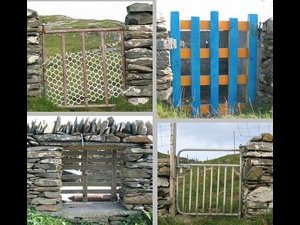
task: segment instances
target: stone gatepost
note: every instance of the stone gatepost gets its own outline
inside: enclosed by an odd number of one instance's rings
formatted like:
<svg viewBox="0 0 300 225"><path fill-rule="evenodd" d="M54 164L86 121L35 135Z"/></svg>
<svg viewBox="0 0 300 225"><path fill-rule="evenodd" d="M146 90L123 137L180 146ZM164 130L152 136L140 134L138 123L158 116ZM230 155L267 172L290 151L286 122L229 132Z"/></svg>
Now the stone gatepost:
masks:
<svg viewBox="0 0 300 225"><path fill-rule="evenodd" d="M127 89L122 93L128 98L128 102L134 105L143 104L149 102L152 95L152 65L153 61L152 52L152 5L145 3L135 3L127 7L128 16L126 16L125 23L126 26L125 31L125 53L127 73L127 84L126 82Z"/></svg>
<svg viewBox="0 0 300 225"><path fill-rule="evenodd" d="M35 209L39 211L43 211L56 212L60 210L62 206L62 199L60 190L62 185L61 179L62 173L62 159L61 161L63 147L41 146L35 146L33 147L27 147L27 203L31 204ZM33 143L37 141L31 137L27 137L27 141Z"/></svg>
<svg viewBox="0 0 300 225"><path fill-rule="evenodd" d="M41 68L42 60L42 49L40 43L39 31L39 27L41 24L37 12L29 9L27 9L27 96L40 96L42 93L42 84L41 86L42 78L42 66Z"/></svg>
<svg viewBox="0 0 300 225"><path fill-rule="evenodd" d="M242 177L242 212L243 216L248 217L252 217L272 213L273 207L273 135L265 133L258 137L254 137L245 145L241 146L243 172Z"/></svg>
<svg viewBox="0 0 300 225"><path fill-rule="evenodd" d="M257 92L258 96L258 100L262 102L273 103L273 19L271 18L264 22L263 25L261 32L261 39L260 46L261 50L260 55L261 53L260 62L260 72L258 76L258 88Z"/></svg>

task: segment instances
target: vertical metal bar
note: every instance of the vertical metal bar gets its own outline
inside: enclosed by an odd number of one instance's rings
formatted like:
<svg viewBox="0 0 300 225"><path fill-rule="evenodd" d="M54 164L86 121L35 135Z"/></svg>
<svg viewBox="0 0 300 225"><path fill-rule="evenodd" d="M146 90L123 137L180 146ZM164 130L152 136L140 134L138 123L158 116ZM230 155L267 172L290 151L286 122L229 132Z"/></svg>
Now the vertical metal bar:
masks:
<svg viewBox="0 0 300 225"><path fill-rule="evenodd" d="M126 70L127 72L126 65L125 53L124 40L124 30L122 30L121 32L120 30L121 40L121 47L122 63L122 68L123 82L123 86L125 90L127 87L127 83L126 85L127 79L127 75Z"/></svg>
<svg viewBox="0 0 300 225"><path fill-rule="evenodd" d="M84 102L85 106L88 106L88 94L87 77L86 56L85 39L85 32L81 32L82 46L82 57L83 73L84 89Z"/></svg>
<svg viewBox="0 0 300 225"><path fill-rule="evenodd" d="M191 17L191 88L192 108L192 115L194 116L198 116L200 107L200 97L201 99L200 92L200 68L201 64L200 59L200 27L199 29L200 18L198 17Z"/></svg>
<svg viewBox="0 0 300 225"><path fill-rule="evenodd" d="M224 186L223 201L223 213L225 213L226 199L226 188L227 174L227 166L225 166L224 173Z"/></svg>
<svg viewBox="0 0 300 225"><path fill-rule="evenodd" d="M238 89L237 79L238 73L238 20L235 18L230 18L229 25L230 23L229 36L229 74L228 95L228 101L229 113L234 113L236 110L237 105Z"/></svg>
<svg viewBox="0 0 300 225"><path fill-rule="evenodd" d="M248 17L249 28L248 37L248 50L249 54L248 61L248 72L247 93L247 97L246 101L252 103L255 101L256 95L256 84L257 64L257 50L258 30L258 18L256 14L249 14Z"/></svg>
<svg viewBox="0 0 300 225"><path fill-rule="evenodd" d="M88 155L88 151L84 150L83 151L83 169L82 173L83 189L83 202L87 202L88 201L87 196L87 188L88 184L87 177L87 171Z"/></svg>
<svg viewBox="0 0 300 225"><path fill-rule="evenodd" d="M180 27L179 12L171 12L171 27L170 36L171 38L176 40L176 48L172 49L171 48L170 54L171 52L171 67L173 75L172 88L173 86L173 99L172 97L173 106L176 108L181 106L181 68L180 47L181 36L180 31Z"/></svg>
<svg viewBox="0 0 300 225"><path fill-rule="evenodd" d="M67 104L67 90L66 92L67 84L67 77L66 64L65 47L65 34L63 33L61 33L61 50L62 58L63 74L63 85L64 101L64 106L68 105Z"/></svg>
<svg viewBox="0 0 300 225"><path fill-rule="evenodd" d="M191 199L192 195L192 175L193 177L192 166L190 169L190 181L189 186L190 184L189 191L189 207L188 205L189 209L189 213L191 210L191 205L192 197Z"/></svg>
<svg viewBox="0 0 300 225"><path fill-rule="evenodd" d="M217 179L217 191L216 206L216 214L218 211L219 197L219 190L220 176L220 166L218 166Z"/></svg>
<svg viewBox="0 0 300 225"><path fill-rule="evenodd" d="M116 191L117 181L117 150L112 150L112 170L111 191L111 201L116 201L117 199Z"/></svg>
<svg viewBox="0 0 300 225"><path fill-rule="evenodd" d="M184 211L184 206L185 192L185 174L183 174L183 183L182 198L182 211Z"/></svg>
<svg viewBox="0 0 300 225"><path fill-rule="evenodd" d="M232 212L233 199L233 195L234 181L234 166L232 166L231 182L231 194L230 209L231 214Z"/></svg>
<svg viewBox="0 0 300 225"><path fill-rule="evenodd" d="M206 166L204 166L203 179L203 189L202 204L202 212L204 212L205 200L205 190L206 176Z"/></svg>
<svg viewBox="0 0 300 225"><path fill-rule="evenodd" d="M209 208L209 212L211 212L211 208L212 198L212 193L213 179L213 166L211 166L211 172L210 187L210 193Z"/></svg>
<svg viewBox="0 0 300 225"><path fill-rule="evenodd" d="M211 107L211 111L212 115L217 115L217 114L219 110L219 19L218 12L216 11L211 11L210 35L210 83Z"/></svg>
<svg viewBox="0 0 300 225"><path fill-rule="evenodd" d="M199 185L199 169L200 169L198 165L197 169L197 173L196 188L196 199L195 212L198 212L198 199Z"/></svg>
<svg viewBox="0 0 300 225"><path fill-rule="evenodd" d="M106 56L106 49L104 37L104 32L100 32L101 42L102 61L103 67L103 71L104 87L104 91L105 97L104 95L105 103L106 104L108 104L108 95L107 78L107 73Z"/></svg>

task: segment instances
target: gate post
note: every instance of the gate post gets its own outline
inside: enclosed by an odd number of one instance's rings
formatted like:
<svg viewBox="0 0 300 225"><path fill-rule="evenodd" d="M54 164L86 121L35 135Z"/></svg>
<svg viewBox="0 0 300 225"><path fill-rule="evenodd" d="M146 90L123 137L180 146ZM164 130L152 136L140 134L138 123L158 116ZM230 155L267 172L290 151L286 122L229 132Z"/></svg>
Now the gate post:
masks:
<svg viewBox="0 0 300 225"><path fill-rule="evenodd" d="M175 191L176 181L176 139L176 123L171 123L171 134L170 153L170 195L171 203L169 211L171 215L171 216L175 216L176 212L176 204L175 200L176 196L175 197L176 189Z"/></svg>

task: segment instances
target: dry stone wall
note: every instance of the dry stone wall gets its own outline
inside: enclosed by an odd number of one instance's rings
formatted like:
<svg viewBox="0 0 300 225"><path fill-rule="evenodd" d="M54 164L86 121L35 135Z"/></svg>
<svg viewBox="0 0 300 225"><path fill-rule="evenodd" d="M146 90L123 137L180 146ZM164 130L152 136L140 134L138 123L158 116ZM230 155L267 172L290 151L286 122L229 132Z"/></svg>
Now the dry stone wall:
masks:
<svg viewBox="0 0 300 225"><path fill-rule="evenodd" d="M242 164L243 168L242 181L242 194L243 192L242 201L242 212L243 216L248 217L258 216L263 214L272 213L273 207L273 135L267 133L257 137L253 137L250 142L240 147L242 154Z"/></svg>
<svg viewBox="0 0 300 225"><path fill-rule="evenodd" d="M158 192L158 213L160 216L164 216L168 214L171 202L170 195L170 182L170 168L169 159L158 159L158 176L157 180Z"/></svg>
<svg viewBox="0 0 300 225"><path fill-rule="evenodd" d="M62 169L62 152L64 147L75 146L81 146L83 142L85 146L108 146L115 147L121 151L121 157L122 165L121 169L122 185L120 193L120 203L128 209L133 210L147 209L148 211L152 210L152 144L152 123L139 120L116 123L114 117L109 117L104 120L89 119L89 117L80 121L76 118L74 122L69 122L65 124L60 123L62 118L58 117L50 133L45 133L47 124L33 122L27 125L27 195L28 203L32 205L39 211L60 211L62 203L60 194Z"/></svg>
<svg viewBox="0 0 300 225"><path fill-rule="evenodd" d="M125 19L125 52L127 75L127 84L126 82L127 89L123 93L128 99L129 103L134 105L143 104L149 102L152 95L152 61L153 63L152 54L152 5L145 3L135 3L127 7L128 14Z"/></svg>
<svg viewBox="0 0 300 225"><path fill-rule="evenodd" d="M273 102L273 19L271 18L264 22L263 25L261 32L261 39L260 46L261 50L260 73L258 79L258 98L260 101L267 102Z"/></svg>
<svg viewBox="0 0 300 225"><path fill-rule="evenodd" d="M42 60L42 49L40 44L39 31L39 26L41 25L37 12L29 9L27 9L27 96L40 96L42 92L42 87L41 83L42 77L42 70L41 66Z"/></svg>

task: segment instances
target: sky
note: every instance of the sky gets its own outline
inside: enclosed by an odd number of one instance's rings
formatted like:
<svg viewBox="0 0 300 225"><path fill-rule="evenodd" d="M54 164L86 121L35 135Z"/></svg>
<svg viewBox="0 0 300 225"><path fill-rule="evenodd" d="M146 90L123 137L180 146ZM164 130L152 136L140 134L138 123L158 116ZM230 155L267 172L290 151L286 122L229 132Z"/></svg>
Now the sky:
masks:
<svg viewBox="0 0 300 225"><path fill-rule="evenodd" d="M188 122L182 123L177 123L176 152L185 148L194 148L201 149L205 148L212 149L231 149L238 148L240 144L245 144L254 136L258 136L262 133L273 133L273 126L272 122L258 122L210 122L192 123ZM159 152L168 153L170 144L170 123L158 123L157 130L157 143ZM190 152L186 152L182 155L191 158L195 158L203 160L215 158L225 154L222 152L218 154L205 152L200 154ZM235 135L235 141L233 140Z"/></svg>
<svg viewBox="0 0 300 225"><path fill-rule="evenodd" d="M259 22L265 22L268 18L273 17L273 5L271 0L157 0L157 12L162 14L165 17L167 26L168 28L170 23L169 19L171 11L180 11L180 19L190 19L191 16L198 16L203 20L209 20L210 11L215 10L219 11L219 20L227 20L231 17L237 18L240 20L246 20L249 13L258 14L258 18ZM39 15L64 15L79 19L112 19L122 21L124 21L127 13L125 8L129 5L139 1L105 1L101 0L95 1L38 1L27 1L27 7L37 11ZM152 1L145 1L151 4L152 4Z"/></svg>
<svg viewBox="0 0 300 225"><path fill-rule="evenodd" d="M31 124L32 121L37 121L37 123L41 122L43 123L47 123L48 125L44 133L51 132L54 125L54 121L56 121L57 117L58 116L27 116L27 123ZM145 122L150 121L152 124L152 116L113 116L113 119L114 117L116 123L131 121L130 122L137 120L142 120ZM88 117L87 116L60 116L61 118L61 124L65 124L69 121L73 123L74 122L76 117L77 117L79 123L82 118L86 119ZM95 118L97 118L97 122L98 122L100 118L101 120L102 121L108 118L110 116L88 116L91 121L92 120Z"/></svg>

